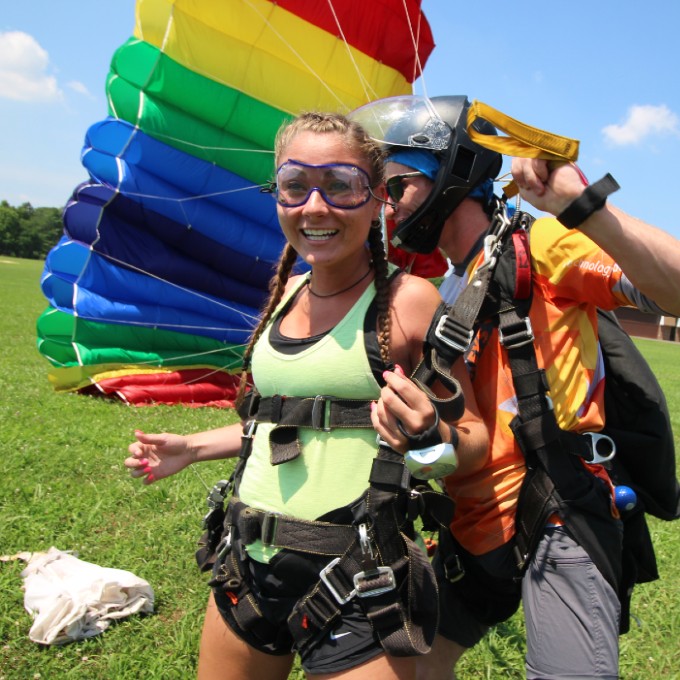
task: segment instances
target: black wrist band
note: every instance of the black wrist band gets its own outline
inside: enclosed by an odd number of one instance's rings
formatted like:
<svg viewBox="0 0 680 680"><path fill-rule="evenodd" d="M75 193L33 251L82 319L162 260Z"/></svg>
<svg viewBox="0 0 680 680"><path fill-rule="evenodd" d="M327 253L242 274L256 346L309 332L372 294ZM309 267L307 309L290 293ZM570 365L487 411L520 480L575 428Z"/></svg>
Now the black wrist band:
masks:
<svg viewBox="0 0 680 680"><path fill-rule="evenodd" d="M397 426L403 436L407 438L409 450L414 450L436 445L442 443L442 438L439 432L438 427L440 420L439 413L435 407L435 421L433 425L426 430L415 435L407 433L400 420L397 420Z"/></svg>
<svg viewBox="0 0 680 680"><path fill-rule="evenodd" d="M570 203L556 218L561 224L570 229L576 228L595 212L604 206L607 198L610 194L618 190L620 186L609 172L602 178L596 182L588 186L579 197Z"/></svg>

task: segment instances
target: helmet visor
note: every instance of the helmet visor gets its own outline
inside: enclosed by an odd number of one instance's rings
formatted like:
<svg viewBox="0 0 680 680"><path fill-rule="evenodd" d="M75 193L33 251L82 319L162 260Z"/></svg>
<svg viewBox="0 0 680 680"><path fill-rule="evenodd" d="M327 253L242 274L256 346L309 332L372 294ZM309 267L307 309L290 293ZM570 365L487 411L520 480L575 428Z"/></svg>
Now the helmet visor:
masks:
<svg viewBox="0 0 680 680"><path fill-rule="evenodd" d="M350 118L360 124L372 139L384 146L401 146L427 149L433 151L441 151L447 149L451 143L452 130L436 111L431 101L426 97L413 95L386 98L364 105L351 113Z"/></svg>
<svg viewBox="0 0 680 680"><path fill-rule="evenodd" d="M333 207L345 209L355 209L364 205L371 199L370 180L369 175L361 168L347 164L310 165L289 158L277 169L274 196L279 204L286 207L299 207L307 202L313 191L318 191L326 203Z"/></svg>

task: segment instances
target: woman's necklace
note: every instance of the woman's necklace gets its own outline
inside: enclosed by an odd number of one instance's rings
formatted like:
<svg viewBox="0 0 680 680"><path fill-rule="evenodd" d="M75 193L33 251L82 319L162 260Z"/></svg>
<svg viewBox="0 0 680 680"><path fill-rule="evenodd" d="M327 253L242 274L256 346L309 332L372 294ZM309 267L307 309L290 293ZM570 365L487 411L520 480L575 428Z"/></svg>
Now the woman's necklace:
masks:
<svg viewBox="0 0 680 680"><path fill-rule="evenodd" d="M313 296L319 298L327 298L339 295L350 290L366 279L371 272L372 268L369 264L368 271L364 274L356 281L349 286L339 291L333 293L327 294L320 294L316 293L312 290L311 283L311 275L307 282L308 286L309 293Z"/></svg>

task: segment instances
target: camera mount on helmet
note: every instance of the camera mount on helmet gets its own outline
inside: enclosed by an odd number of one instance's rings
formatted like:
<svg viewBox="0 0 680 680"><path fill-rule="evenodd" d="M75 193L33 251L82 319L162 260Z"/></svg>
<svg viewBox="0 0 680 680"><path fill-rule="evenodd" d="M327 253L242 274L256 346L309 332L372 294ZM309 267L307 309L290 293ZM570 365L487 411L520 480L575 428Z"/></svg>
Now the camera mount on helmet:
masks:
<svg viewBox="0 0 680 680"><path fill-rule="evenodd" d="M360 124L373 139L386 151L398 148L416 148L429 150L440 163L430 195L414 213L398 224L392 236L392 244L408 251L418 253L430 253L436 248L446 220L473 188L485 180L496 177L502 165L502 156L473 142L467 132L467 114L470 104L466 96L442 96L429 98L415 95L385 98L365 105L352 112L349 117ZM478 117L472 126L482 134L497 134L494 126Z"/></svg>

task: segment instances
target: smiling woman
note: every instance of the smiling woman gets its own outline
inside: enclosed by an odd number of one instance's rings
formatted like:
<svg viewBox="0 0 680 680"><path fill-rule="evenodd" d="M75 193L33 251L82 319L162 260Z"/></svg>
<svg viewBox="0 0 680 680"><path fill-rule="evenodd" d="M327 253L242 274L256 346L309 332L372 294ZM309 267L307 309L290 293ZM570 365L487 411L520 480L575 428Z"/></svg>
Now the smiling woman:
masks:
<svg viewBox="0 0 680 680"><path fill-rule="evenodd" d="M338 114L304 113L280 130L275 144L277 213L286 244L269 287L271 294L245 351L238 402L244 423L194 435L138 434L125 463L133 475L150 483L168 476L194 462L241 456L237 471L227 484L216 486L215 497L222 509L206 538L205 564L213 564L213 590L204 625L199 664L200 679L221 678L227 665L235 677L288 678L295 650L306 673L324 678L348 672L354 678L415 679L415 657L429 652L438 616L432 569L425 553L417 546L412 517L406 517L407 477L403 454L414 440L448 445L464 466L485 455L487 439L473 401L464 406L460 390L456 389L456 422L443 423L424 392L406 377L422 360L422 340L441 298L427 280L405 274L387 263L378 215L381 208L383 156L361 127ZM452 382L470 388L466 369L459 363ZM308 273L296 274L291 270L299 256L310 268ZM445 497L423 488L423 509L432 496Z"/></svg>

